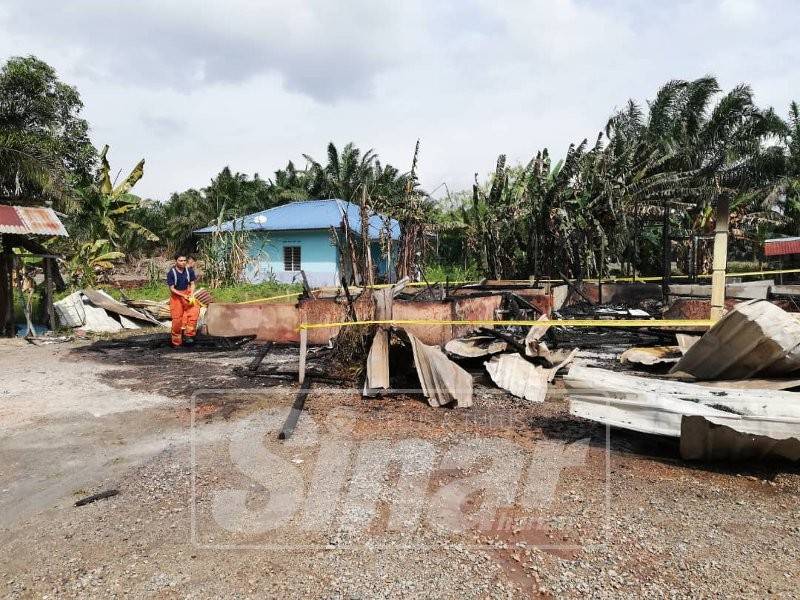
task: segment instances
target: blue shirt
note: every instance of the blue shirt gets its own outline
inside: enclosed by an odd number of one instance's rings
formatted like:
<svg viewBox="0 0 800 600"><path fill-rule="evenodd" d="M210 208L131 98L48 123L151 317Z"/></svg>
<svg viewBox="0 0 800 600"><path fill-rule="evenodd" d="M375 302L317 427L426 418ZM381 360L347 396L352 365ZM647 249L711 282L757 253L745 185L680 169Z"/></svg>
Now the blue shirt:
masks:
<svg viewBox="0 0 800 600"><path fill-rule="evenodd" d="M173 287L179 291L184 291L188 289L191 282L196 281L196 276L193 270L189 268L184 268L183 272L179 271L176 267L174 267L168 271L166 279L167 285Z"/></svg>

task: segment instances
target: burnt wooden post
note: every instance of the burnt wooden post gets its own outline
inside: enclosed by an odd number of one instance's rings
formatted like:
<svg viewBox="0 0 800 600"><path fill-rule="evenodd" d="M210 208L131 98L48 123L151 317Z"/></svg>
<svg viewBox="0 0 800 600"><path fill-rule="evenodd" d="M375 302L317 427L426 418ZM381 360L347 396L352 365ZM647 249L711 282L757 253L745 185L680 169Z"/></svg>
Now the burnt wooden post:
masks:
<svg viewBox="0 0 800 600"><path fill-rule="evenodd" d="M54 304L53 264L55 259L51 257L44 257L45 289L45 304L47 317L50 330L55 332L57 325Z"/></svg>
<svg viewBox="0 0 800 600"><path fill-rule="evenodd" d="M312 291L307 278L304 270L301 268L300 272L302 279L303 290L303 294L308 298L312 298Z"/></svg>
<svg viewBox="0 0 800 600"><path fill-rule="evenodd" d="M13 337L15 333L14 329L13 308L13 284L12 280L13 262L13 254L11 236L7 235L2 235L2 245L0 253L0 335L7 337Z"/></svg>
<svg viewBox="0 0 800 600"><path fill-rule="evenodd" d="M598 304L603 305L603 279L605 268L604 270L605 262L604 244L601 240L600 255L600 263L598 271Z"/></svg>

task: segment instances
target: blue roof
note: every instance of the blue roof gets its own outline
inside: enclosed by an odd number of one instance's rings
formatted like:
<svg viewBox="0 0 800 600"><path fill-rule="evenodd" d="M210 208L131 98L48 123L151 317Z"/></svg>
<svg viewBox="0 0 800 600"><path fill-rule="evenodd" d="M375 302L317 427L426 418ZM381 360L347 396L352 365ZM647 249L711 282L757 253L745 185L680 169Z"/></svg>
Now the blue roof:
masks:
<svg viewBox="0 0 800 600"><path fill-rule="evenodd" d="M222 223L218 230L223 231L241 230L252 231L304 230L328 229L332 226L339 227L342 222L342 215L346 212L350 227L357 234L360 230L360 206L340 199L330 199L328 200L309 200L292 202ZM377 214L372 214L369 219L370 237L374 239L378 238L384 228L387 217ZM390 219L392 239L400 239L400 224L394 219ZM195 230L194 233L202 234L216 232L219 228L215 225Z"/></svg>

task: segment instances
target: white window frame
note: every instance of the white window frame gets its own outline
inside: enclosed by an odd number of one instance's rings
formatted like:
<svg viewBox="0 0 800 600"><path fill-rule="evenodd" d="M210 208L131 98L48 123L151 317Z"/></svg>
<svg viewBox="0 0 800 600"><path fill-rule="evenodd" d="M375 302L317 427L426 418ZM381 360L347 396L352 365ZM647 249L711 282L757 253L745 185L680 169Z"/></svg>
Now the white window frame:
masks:
<svg viewBox="0 0 800 600"><path fill-rule="evenodd" d="M301 270L302 250L302 246L298 245L283 245L283 263L285 272L297 272Z"/></svg>

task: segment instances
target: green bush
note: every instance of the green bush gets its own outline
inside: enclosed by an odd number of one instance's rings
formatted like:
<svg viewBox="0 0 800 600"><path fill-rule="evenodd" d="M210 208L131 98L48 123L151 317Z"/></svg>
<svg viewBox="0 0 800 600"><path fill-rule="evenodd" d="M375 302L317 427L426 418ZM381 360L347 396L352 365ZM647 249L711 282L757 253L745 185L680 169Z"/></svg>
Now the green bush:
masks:
<svg viewBox="0 0 800 600"><path fill-rule="evenodd" d="M475 266L471 265L466 269L460 266L435 264L426 267L424 273L426 279L430 282L439 281L443 282L448 279L452 282L457 281L479 281L482 277Z"/></svg>
<svg viewBox="0 0 800 600"><path fill-rule="evenodd" d="M726 269L728 273L740 273L767 270L758 261L728 261Z"/></svg>

